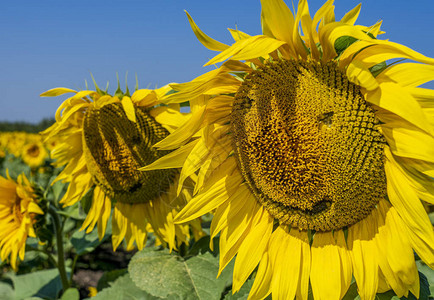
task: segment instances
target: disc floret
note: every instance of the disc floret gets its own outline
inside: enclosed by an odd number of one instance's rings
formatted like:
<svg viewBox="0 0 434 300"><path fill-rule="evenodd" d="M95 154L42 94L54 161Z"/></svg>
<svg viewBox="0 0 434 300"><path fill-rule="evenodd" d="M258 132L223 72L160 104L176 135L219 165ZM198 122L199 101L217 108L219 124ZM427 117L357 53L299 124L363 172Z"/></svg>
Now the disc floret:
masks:
<svg viewBox="0 0 434 300"><path fill-rule="evenodd" d="M358 86L350 82L344 73L339 70L335 62L323 63L311 61L281 60L265 64L249 74L236 93L232 113L232 127L234 134L234 147L239 165L245 180L256 197L278 221L304 230L309 229L324 231L342 228L353 224L367 216L386 192L386 182L384 170L384 151L385 139L377 129L379 123L372 108L365 101Z"/></svg>

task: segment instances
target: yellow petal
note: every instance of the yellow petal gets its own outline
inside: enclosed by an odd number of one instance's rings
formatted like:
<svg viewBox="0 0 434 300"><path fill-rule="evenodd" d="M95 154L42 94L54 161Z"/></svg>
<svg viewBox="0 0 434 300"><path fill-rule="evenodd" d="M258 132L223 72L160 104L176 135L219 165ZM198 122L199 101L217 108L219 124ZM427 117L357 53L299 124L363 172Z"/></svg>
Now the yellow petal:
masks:
<svg viewBox="0 0 434 300"><path fill-rule="evenodd" d="M389 82L380 84L380 88L372 91L368 91L365 96L366 101L392 112L402 118L413 124L428 133L433 133L433 129L427 120L426 117L417 101L403 88L397 84ZM382 117L379 115L380 121Z"/></svg>
<svg viewBox="0 0 434 300"><path fill-rule="evenodd" d="M149 165L140 168L137 170L143 171L147 171L160 169L181 168L185 162L186 159L196 145L200 139L197 139L184 146L160 158Z"/></svg>
<svg viewBox="0 0 434 300"><path fill-rule="evenodd" d="M406 90L408 92L418 101L419 105L423 108L434 108L434 90L422 88L411 88L407 87Z"/></svg>
<svg viewBox="0 0 434 300"><path fill-rule="evenodd" d="M191 27L198 40L206 47L211 50L218 51L223 51L229 47L229 46L215 40L211 38L201 31L187 11L184 10L188 18Z"/></svg>
<svg viewBox="0 0 434 300"><path fill-rule="evenodd" d="M306 19L310 19L308 4L306 0L300 0L298 4L297 13L295 17L295 19L293 29L293 40L292 44L294 45L295 52L296 50L297 57L302 57L300 58L306 59L308 53L306 49L306 47L300 35L300 31L299 24L301 20Z"/></svg>
<svg viewBox="0 0 434 300"><path fill-rule="evenodd" d="M378 288L378 266L376 248L375 242L376 220L371 214L366 218L353 225L348 228L348 237L347 241L353 267L354 274L361 299L364 300L374 299L376 293Z"/></svg>
<svg viewBox="0 0 434 300"><path fill-rule="evenodd" d="M210 233L211 238L214 238L220 231L228 226L228 215L230 211L233 216L240 213L246 201L250 201L251 193L247 185L242 183L237 190L231 195L225 203L218 207L215 213L211 224Z"/></svg>
<svg viewBox="0 0 434 300"><path fill-rule="evenodd" d="M391 81L395 82L401 86L406 87L416 87L427 82L434 80L434 65L429 65L414 63L401 63L389 67L378 75L377 78L378 81Z"/></svg>
<svg viewBox="0 0 434 300"><path fill-rule="evenodd" d="M83 173L77 175L75 180L71 182L70 183L67 190L65 194L60 201L63 205L63 203L67 206L73 205L75 203L80 200L83 195L87 192L92 185L93 183L91 178L91 174L87 173Z"/></svg>
<svg viewBox="0 0 434 300"><path fill-rule="evenodd" d="M300 268L300 278L296 294L296 298L301 299L308 299L309 289L309 281L311 270L311 248L309 243L309 239L306 231L291 230L291 234L297 239L301 242L301 260L302 262Z"/></svg>
<svg viewBox="0 0 434 300"><path fill-rule="evenodd" d="M342 22L350 25L354 25L359 15L361 6L361 3L354 8L350 11L344 15L340 22Z"/></svg>
<svg viewBox="0 0 434 300"><path fill-rule="evenodd" d="M158 99L156 93L154 90L146 89L140 89L136 91L135 91L131 97L131 99L134 104L138 106L147 107L153 106L158 103Z"/></svg>
<svg viewBox="0 0 434 300"><path fill-rule="evenodd" d="M418 195L419 198L424 201L429 203L434 204L434 176L428 175L426 170L421 169L425 165L430 169L428 170L434 171L434 164L430 164L426 162L412 159L408 159L396 156L395 157L391 156L389 151L387 151L386 154L387 159L393 161L399 165L401 170L412 187Z"/></svg>
<svg viewBox="0 0 434 300"><path fill-rule="evenodd" d="M326 25L319 29L319 37L321 45L323 49L323 54L322 61L329 61L337 56L334 46L336 41L339 37L346 36L350 36L362 41L368 40L369 41L373 39L361 30L355 28L354 26L339 22L333 22ZM347 48L344 53L348 51L348 48Z"/></svg>
<svg viewBox="0 0 434 300"><path fill-rule="evenodd" d="M397 165L393 161L387 160L385 164L385 168L387 179L387 188L389 199L408 228L409 236L415 250L426 264L427 263L432 269L434 266L434 232L430 221L423 206L414 190L413 190Z"/></svg>
<svg viewBox="0 0 434 300"><path fill-rule="evenodd" d="M378 223L378 231L375 239L377 248L376 249L378 258L378 262L381 270L379 274L379 292L383 292L391 289L392 288L399 297L406 296L408 295L408 289L406 286L393 270L391 267L391 263L388 259L388 251L395 251L388 248L392 243L397 244L398 238L393 237L393 230L397 228L389 228L390 225L385 222L390 205L385 203L385 200L381 200L375 211ZM414 261L414 255L411 259ZM389 214L389 220L390 218L390 212ZM405 246L409 247L409 244ZM412 252L411 246L410 251Z"/></svg>
<svg viewBox="0 0 434 300"><path fill-rule="evenodd" d="M273 219L266 210L263 210L261 218L258 224L252 228L249 234L241 245L238 251L235 263L233 275L233 290L238 291L258 264L266 249L273 229Z"/></svg>
<svg viewBox="0 0 434 300"><path fill-rule="evenodd" d="M379 253L384 255L379 259L379 263L387 280L399 297L407 296L409 287L414 286L418 290L419 277L415 262L412 248L406 232L406 228L394 207L384 200L378 204L379 212L379 230L377 242ZM388 273L387 266L383 267L386 263L390 269ZM401 233L399 235L395 234L397 232Z"/></svg>
<svg viewBox="0 0 434 300"><path fill-rule="evenodd" d="M360 61L354 61L349 64L347 68L346 73L350 81L369 91L373 91L379 87L379 84L376 79L369 70L369 69L364 66Z"/></svg>
<svg viewBox="0 0 434 300"><path fill-rule="evenodd" d="M189 221L209 212L219 206L228 199L233 190L240 185L242 178L238 171L236 174L232 174L235 168L237 167L235 159L232 157L226 160L219 168L215 170L212 179L210 179L199 194L195 197L176 215L175 220L176 223L181 223Z"/></svg>
<svg viewBox="0 0 434 300"><path fill-rule="evenodd" d="M186 158L181 171L179 182L178 193L180 192L181 188L185 179L195 173L209 157L215 156L225 151L226 150L221 148L227 145L226 140L231 140L227 135L228 129L229 131L228 124L224 126L213 130L208 128L212 126L210 126L204 129L209 129L210 133L206 132L202 138L200 138L198 142L192 150L187 158Z"/></svg>
<svg viewBox="0 0 434 300"><path fill-rule="evenodd" d="M184 115L178 111L170 108L171 107L165 106L160 106L153 109L149 112L152 117L159 123L163 125L168 125L178 127L182 126L189 116Z"/></svg>
<svg viewBox="0 0 434 300"><path fill-rule="evenodd" d="M104 199L105 197L104 193L99 187L95 187L94 191L93 192L92 203L91 208L90 208L85 220L82 225L80 230L82 230L86 229L86 233L91 233L94 228L95 225L100 217L104 203Z"/></svg>
<svg viewBox="0 0 434 300"><path fill-rule="evenodd" d="M363 39L358 36L354 36L360 40L348 47L340 57L340 64L344 65L348 65L353 58L361 61L369 68L377 64L391 59L400 58L407 58L427 64L434 64L434 59L425 56L409 48L399 44L388 41Z"/></svg>
<svg viewBox="0 0 434 300"><path fill-rule="evenodd" d="M67 88L56 88L45 91L41 95L40 93L40 97L54 97L62 95L66 93L77 93L77 91Z"/></svg>
<svg viewBox="0 0 434 300"><path fill-rule="evenodd" d="M248 300L264 299L266 297L271 293L271 286L273 271L269 258L268 252L266 251L261 259L258 270L256 274L254 282L248 296Z"/></svg>
<svg viewBox="0 0 434 300"><path fill-rule="evenodd" d="M272 289L273 298L280 299L294 299L300 282L301 272L301 265L306 262L302 258L302 241L295 237L280 226L273 232L270 240L269 249L270 260L273 268ZM310 256L309 258L309 265L310 263Z"/></svg>
<svg viewBox="0 0 434 300"><path fill-rule="evenodd" d="M191 137L198 129L201 126L202 120L204 116L205 106L202 106L196 111L191 116L184 124L173 132L168 136L153 146L160 149L158 150L170 150L178 148L191 138Z"/></svg>
<svg viewBox="0 0 434 300"><path fill-rule="evenodd" d="M400 127L393 126L393 123L383 124L381 127L383 133L393 154L398 156L422 160L432 163L434 163L434 139L429 135L421 131L417 128L408 124L402 122L400 123L405 125Z"/></svg>
<svg viewBox="0 0 434 300"><path fill-rule="evenodd" d="M288 44L292 49L293 43L293 36L292 36L294 29L294 17L292 13L285 3L281 0L261 0L262 10L262 14L261 12L263 22L266 24L266 31L269 31L271 37L275 37L275 38ZM295 54L295 51L292 52ZM269 53L273 51L269 51ZM263 28L264 30L264 23ZM256 56L259 57L260 55Z"/></svg>
<svg viewBox="0 0 434 300"><path fill-rule="evenodd" d="M195 81L188 82L183 84L173 85L174 89L180 92L167 95L164 99L164 103L180 103L185 102L198 97L204 94L211 95L222 93L235 93L240 85L241 84L234 76L227 74L217 74L214 72L209 72L203 75L209 75L206 79Z"/></svg>
<svg viewBox="0 0 434 300"><path fill-rule="evenodd" d="M221 231L220 236L219 244L220 256L218 277L222 271L237 253L240 247L244 241L251 232L252 227L258 223L262 214L261 207L254 198L250 195L251 197L245 200L246 204L242 209L240 216L234 216L230 211L227 217L231 219L227 221L228 226Z"/></svg>
<svg viewBox="0 0 434 300"><path fill-rule="evenodd" d="M312 22L311 29L312 34L314 38L311 48L316 48L315 44L319 42L319 38L317 30L318 24L322 19L324 19L327 14L334 9L334 5L333 4L334 0L328 0L321 6L315 14ZM322 27L324 26L319 26Z"/></svg>
<svg viewBox="0 0 434 300"><path fill-rule="evenodd" d="M237 41L251 37L250 36L250 35L243 32L239 30L236 30L228 28L228 29L235 41Z"/></svg>
<svg viewBox="0 0 434 300"><path fill-rule="evenodd" d="M43 215L44 213L40 207L34 202L30 202L28 206L27 211L30 213L34 213Z"/></svg>
<svg viewBox="0 0 434 300"><path fill-rule="evenodd" d="M103 198L99 200L104 202L102 209L101 207L101 212L97 223L98 233L99 240L102 240L105 234L108 222L111 212L112 207L111 206L111 202L109 198L107 197L103 197Z"/></svg>
<svg viewBox="0 0 434 300"><path fill-rule="evenodd" d="M113 250L115 251L120 244L124 238L126 234L128 225L127 220L124 215L125 212L121 212L130 208L126 206L119 202L115 205L113 212L112 221L112 242ZM128 206L130 206L129 203Z"/></svg>
<svg viewBox="0 0 434 300"><path fill-rule="evenodd" d="M311 248L312 254L312 267L310 276L311 280L313 294L315 299L341 299L349 287L351 280L351 264L349 261L349 255L345 246L342 249L342 245L337 245L336 240L332 232L317 232L314 237L313 243Z"/></svg>
<svg viewBox="0 0 434 300"><path fill-rule="evenodd" d="M265 56L274 51L284 44L284 42L275 39L260 35L256 36L253 36L239 41L235 43L230 47L216 56L203 66L206 66L220 62L224 61L230 58L234 60L246 60Z"/></svg>
<svg viewBox="0 0 434 300"><path fill-rule="evenodd" d="M130 97L124 96L121 101L122 105L123 108L126 114L127 118L131 121L135 123L136 121L136 117L135 108L133 103Z"/></svg>

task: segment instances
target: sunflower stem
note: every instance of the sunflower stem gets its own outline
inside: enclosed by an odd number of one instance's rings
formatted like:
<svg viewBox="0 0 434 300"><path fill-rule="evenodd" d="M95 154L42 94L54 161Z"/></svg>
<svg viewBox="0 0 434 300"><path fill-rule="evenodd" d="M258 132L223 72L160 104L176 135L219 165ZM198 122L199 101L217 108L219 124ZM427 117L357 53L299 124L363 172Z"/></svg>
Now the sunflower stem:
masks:
<svg viewBox="0 0 434 300"><path fill-rule="evenodd" d="M57 251L58 257L57 268L58 268L62 284L63 290L64 292L68 289L70 285L68 280L67 277L65 266L65 262L63 244L63 233L61 220L56 210L53 206L50 205L48 211L51 215L55 226L56 236Z"/></svg>
<svg viewBox="0 0 434 300"><path fill-rule="evenodd" d="M70 276L69 281L69 285L72 285L73 277L74 272L77 261L79 257L79 255L75 255L75 256L72 263Z"/></svg>

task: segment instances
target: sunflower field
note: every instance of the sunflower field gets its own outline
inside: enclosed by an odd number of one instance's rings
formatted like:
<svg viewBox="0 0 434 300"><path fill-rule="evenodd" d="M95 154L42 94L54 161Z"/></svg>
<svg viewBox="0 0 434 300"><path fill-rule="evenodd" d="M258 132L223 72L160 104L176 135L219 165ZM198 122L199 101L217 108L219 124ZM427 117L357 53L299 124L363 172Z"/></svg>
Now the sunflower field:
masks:
<svg viewBox="0 0 434 300"><path fill-rule="evenodd" d="M360 4L337 21L332 0L327 1L311 15L307 0L300 0L292 10L281 0L261 0L261 33L250 35L238 29L229 29L234 43L227 45L203 33L187 11L187 19L197 39L207 48L217 53L204 65L215 65L214 69L184 83L172 83L153 89L139 87L121 89L119 81L114 94L96 84L81 90L61 86L43 92L40 97L57 97L59 106L52 122L37 133L8 130L0 131L0 299L137 299L146 300L169 299L213 300L260 299L347 300L434 299L434 91L423 84L434 80L434 60L400 44L382 38L381 22L366 26L356 24L360 11Z"/></svg>

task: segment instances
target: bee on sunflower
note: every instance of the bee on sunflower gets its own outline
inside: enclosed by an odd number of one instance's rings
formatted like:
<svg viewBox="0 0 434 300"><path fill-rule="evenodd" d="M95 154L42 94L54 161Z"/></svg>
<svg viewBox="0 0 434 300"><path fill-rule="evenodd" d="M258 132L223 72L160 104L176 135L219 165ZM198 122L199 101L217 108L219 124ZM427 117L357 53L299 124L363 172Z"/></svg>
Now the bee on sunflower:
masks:
<svg viewBox="0 0 434 300"><path fill-rule="evenodd" d="M82 226L87 232L91 232L96 224L100 240L104 236L109 218L112 213L112 242L115 250L125 238L128 250L134 248L134 244L141 250L146 243L148 232L153 231L159 241L173 250L183 243L188 243L191 228L196 238L202 235L200 220L194 220L188 224L174 225L173 220L174 216L186 203L191 197L190 187L194 186L192 179L182 186L177 185L178 170L160 170L148 174L138 171L138 168L150 163L168 152L160 152L151 147L180 126L188 117L179 111L179 105L159 105L158 99L171 89L167 86L155 90L145 89L137 90L130 96L128 90L124 93L118 88L113 96L95 86L97 91L90 90L76 91L64 88L57 88L45 92L40 96L57 96L67 93L75 94L63 102L56 114L56 122L43 133L48 144L54 144L51 153L56 167L66 166L55 180L69 183L67 190L60 202L66 206L74 205L87 193L93 189L93 194L90 209ZM181 194L175 194L180 188Z"/></svg>
<svg viewBox="0 0 434 300"><path fill-rule="evenodd" d="M141 170L147 171L182 166L180 182L197 173L196 195L175 218L177 224L188 221L215 210L211 226L211 238L220 233L220 272L236 254L233 278L233 291L237 291L257 267L256 277L248 299L262 299L271 293L275 299L307 299L310 284L315 299L341 299L346 293L354 275L361 299L373 299L376 293L392 289L398 296L419 295L419 278L413 251L432 268L434 264L434 235L432 226L421 201L434 203L434 116L433 111L434 91L418 86L434 78L434 60L394 42L378 39L381 22L369 27L354 25L359 14L360 4L339 20L335 20L333 1L329 0L311 17L306 0L300 0L294 15L282 0L262 0L262 35L251 36L241 31L230 29L235 42L229 46L212 39L201 31L187 13L190 24L199 41L209 49L220 52L205 65L223 63L217 68L187 83L170 85L177 92L164 96L163 103L170 104L190 101L193 115L186 123L156 145L161 150L177 149ZM400 57L414 61L402 63Z"/></svg>

